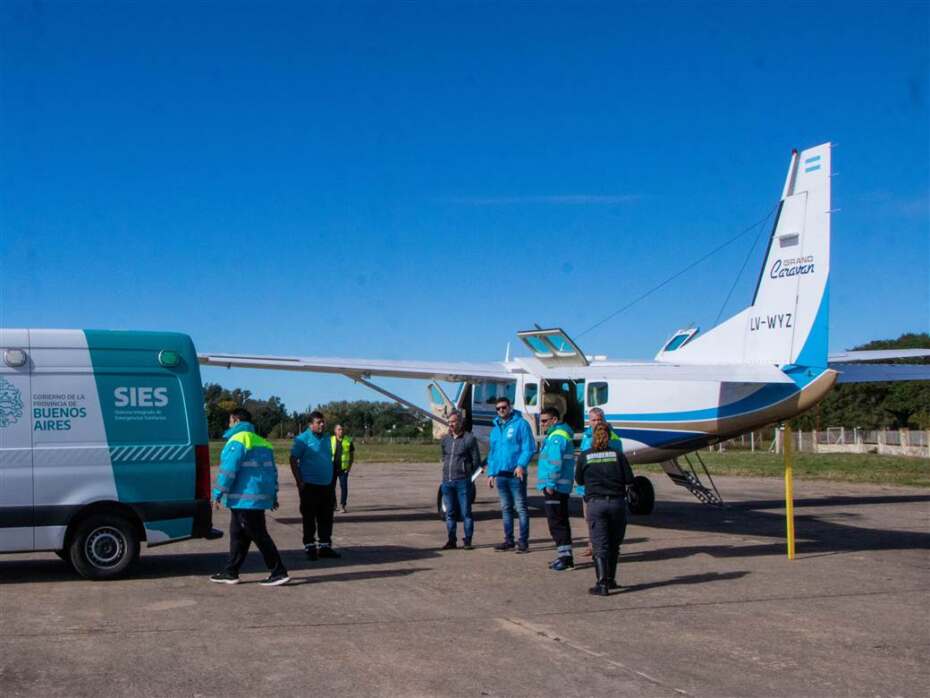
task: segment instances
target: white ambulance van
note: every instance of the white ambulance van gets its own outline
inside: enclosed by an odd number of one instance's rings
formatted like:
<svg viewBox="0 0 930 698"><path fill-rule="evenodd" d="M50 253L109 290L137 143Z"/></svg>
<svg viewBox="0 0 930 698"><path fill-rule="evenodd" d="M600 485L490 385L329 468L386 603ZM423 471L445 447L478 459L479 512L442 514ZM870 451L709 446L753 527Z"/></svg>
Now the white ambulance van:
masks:
<svg viewBox="0 0 930 698"><path fill-rule="evenodd" d="M138 558L141 540L151 546L197 537L214 538L223 534L212 529L208 440L199 367L192 340L184 334L124 331L0 329L0 552L55 551L81 575L95 580L122 576Z"/></svg>

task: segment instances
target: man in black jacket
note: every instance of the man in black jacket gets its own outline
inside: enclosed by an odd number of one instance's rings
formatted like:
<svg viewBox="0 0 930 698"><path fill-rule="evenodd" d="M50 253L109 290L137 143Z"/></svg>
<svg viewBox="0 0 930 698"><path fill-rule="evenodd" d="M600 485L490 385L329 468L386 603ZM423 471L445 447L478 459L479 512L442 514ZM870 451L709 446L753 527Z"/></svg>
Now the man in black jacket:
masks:
<svg viewBox="0 0 930 698"><path fill-rule="evenodd" d="M446 543L441 549L455 549L457 545L457 506L463 520L464 534L464 549L471 550L474 525L471 510L471 490L473 486L471 478L474 472L481 467L481 457L477 441L472 433L464 431L463 421L459 412L453 412L448 419L450 430L441 440L442 465L442 480L441 489L446 518L448 538Z"/></svg>

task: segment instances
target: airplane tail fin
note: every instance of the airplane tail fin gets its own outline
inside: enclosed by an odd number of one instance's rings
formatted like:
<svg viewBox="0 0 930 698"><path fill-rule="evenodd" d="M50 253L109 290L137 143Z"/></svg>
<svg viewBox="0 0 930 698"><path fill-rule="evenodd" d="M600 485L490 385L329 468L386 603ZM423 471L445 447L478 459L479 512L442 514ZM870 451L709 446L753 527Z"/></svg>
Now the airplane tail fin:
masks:
<svg viewBox="0 0 930 698"><path fill-rule="evenodd" d="M793 152L764 263L760 272L752 305L701 336L696 337L672 353L667 347L660 353L659 360L695 363L762 363L827 367L828 340L831 172L831 143L826 143L800 152Z"/></svg>

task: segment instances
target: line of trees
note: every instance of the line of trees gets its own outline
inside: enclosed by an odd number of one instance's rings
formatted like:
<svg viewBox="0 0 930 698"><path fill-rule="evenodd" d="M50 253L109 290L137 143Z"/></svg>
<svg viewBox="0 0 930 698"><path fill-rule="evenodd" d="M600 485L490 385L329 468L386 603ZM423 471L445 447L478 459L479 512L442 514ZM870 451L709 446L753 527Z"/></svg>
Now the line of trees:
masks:
<svg viewBox="0 0 930 698"><path fill-rule="evenodd" d="M303 411L288 411L280 397L272 396L265 400L253 397L251 391L239 388L229 389L214 383L208 383L203 386L204 403L210 439L220 439L228 424L228 415L234 408L243 407L252 414L255 427L258 433L269 438L288 438L305 429L309 421L309 413L314 409L323 412L330 427L338 423L343 425L349 434L355 437L382 437L429 438L432 432L431 422L426 418L413 413L394 403L381 401L335 401L313 407L309 406Z"/></svg>

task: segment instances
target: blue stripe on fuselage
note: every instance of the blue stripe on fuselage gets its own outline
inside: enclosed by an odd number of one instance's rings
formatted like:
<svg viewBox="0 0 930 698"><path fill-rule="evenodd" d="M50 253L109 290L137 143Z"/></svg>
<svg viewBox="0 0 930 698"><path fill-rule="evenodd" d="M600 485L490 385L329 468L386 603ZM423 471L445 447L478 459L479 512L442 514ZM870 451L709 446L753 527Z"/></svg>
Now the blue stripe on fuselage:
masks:
<svg viewBox="0 0 930 698"><path fill-rule="evenodd" d="M763 409L788 398L799 391L798 386L793 383L778 383L776 384L766 384L756 392L744 398L731 403L710 408L677 412L645 413L614 413L605 415L607 420L613 422L618 421L622 422L633 421L656 422L709 420L725 418Z"/></svg>

